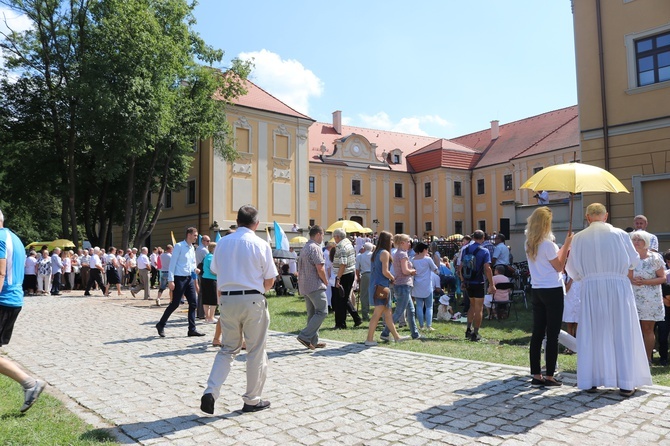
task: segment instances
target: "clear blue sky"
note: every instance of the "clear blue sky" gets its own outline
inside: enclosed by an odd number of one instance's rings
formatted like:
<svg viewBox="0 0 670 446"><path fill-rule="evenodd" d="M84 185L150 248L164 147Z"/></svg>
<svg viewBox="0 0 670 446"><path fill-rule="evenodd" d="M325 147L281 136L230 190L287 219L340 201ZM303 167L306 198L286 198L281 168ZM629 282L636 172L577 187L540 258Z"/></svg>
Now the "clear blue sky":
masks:
<svg viewBox="0 0 670 446"><path fill-rule="evenodd" d="M207 43L226 51L223 68L235 57L255 57L256 68L249 79L292 106L320 122L330 122L332 111L341 110L345 124L450 138L487 128L490 120L497 119L503 124L577 103L572 13L569 0L539 1L535 0L489 1L423 0L416 1L376 0L309 1L305 0L201 0L195 11L197 30Z"/></svg>

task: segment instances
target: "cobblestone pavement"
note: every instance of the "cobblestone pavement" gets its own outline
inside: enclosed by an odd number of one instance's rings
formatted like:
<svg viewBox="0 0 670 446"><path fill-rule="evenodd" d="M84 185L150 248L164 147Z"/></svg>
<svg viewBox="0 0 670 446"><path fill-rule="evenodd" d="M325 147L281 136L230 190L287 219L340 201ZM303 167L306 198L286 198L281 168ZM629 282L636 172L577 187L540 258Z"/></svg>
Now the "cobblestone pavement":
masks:
<svg viewBox="0 0 670 446"><path fill-rule="evenodd" d="M150 301L70 295L59 297L27 297L11 343L5 348L9 355L50 384L50 391L63 394L90 415L95 414L117 428L121 444L223 445L228 444L380 445L391 444L486 444L490 445L557 444L601 445L606 444L670 444L670 388L646 387L627 400L612 390L589 395L569 385L548 390L531 388L526 369L405 352L388 348L329 342L326 349L309 352L297 342L294 335L272 332L268 340L269 370L264 396L272 402L270 410L246 414L241 412L245 378L245 354L239 355L212 416L205 416L199 409L199 402L216 350L208 346L215 326L198 324L208 337L188 339L185 312L175 313L166 327L167 338L158 338L154 326L163 309L148 306Z"/></svg>

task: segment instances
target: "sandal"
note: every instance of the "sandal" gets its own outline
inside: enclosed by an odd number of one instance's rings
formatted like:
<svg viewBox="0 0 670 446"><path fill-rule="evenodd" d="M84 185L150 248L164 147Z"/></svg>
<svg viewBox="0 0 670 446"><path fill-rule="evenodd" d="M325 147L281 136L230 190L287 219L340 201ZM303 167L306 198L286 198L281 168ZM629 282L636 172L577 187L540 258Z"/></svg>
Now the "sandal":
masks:
<svg viewBox="0 0 670 446"><path fill-rule="evenodd" d="M212 346L215 347L221 347L222 345L220 341L212 341Z"/></svg>

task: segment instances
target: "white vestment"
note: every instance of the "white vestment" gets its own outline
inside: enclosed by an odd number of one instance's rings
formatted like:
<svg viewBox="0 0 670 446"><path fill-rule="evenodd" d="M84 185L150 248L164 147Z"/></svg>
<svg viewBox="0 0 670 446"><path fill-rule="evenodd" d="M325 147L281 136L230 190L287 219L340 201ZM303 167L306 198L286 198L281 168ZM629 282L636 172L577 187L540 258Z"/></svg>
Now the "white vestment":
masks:
<svg viewBox="0 0 670 446"><path fill-rule="evenodd" d="M577 339L577 384L580 389L589 389L595 386L616 387L627 390L652 383L631 283L626 274L639 262L639 257L627 233L604 222L592 222L589 227L574 236L566 268L567 273L575 280L581 282L581 306Z"/></svg>

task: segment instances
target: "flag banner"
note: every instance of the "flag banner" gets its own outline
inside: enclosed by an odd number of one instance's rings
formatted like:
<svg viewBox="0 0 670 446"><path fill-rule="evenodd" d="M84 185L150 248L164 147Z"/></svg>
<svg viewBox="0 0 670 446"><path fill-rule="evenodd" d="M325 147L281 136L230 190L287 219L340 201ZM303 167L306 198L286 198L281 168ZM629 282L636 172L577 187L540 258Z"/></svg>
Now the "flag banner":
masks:
<svg viewBox="0 0 670 446"><path fill-rule="evenodd" d="M274 220L275 242L275 249L282 249L288 251L290 247L289 241L285 233L278 223Z"/></svg>

